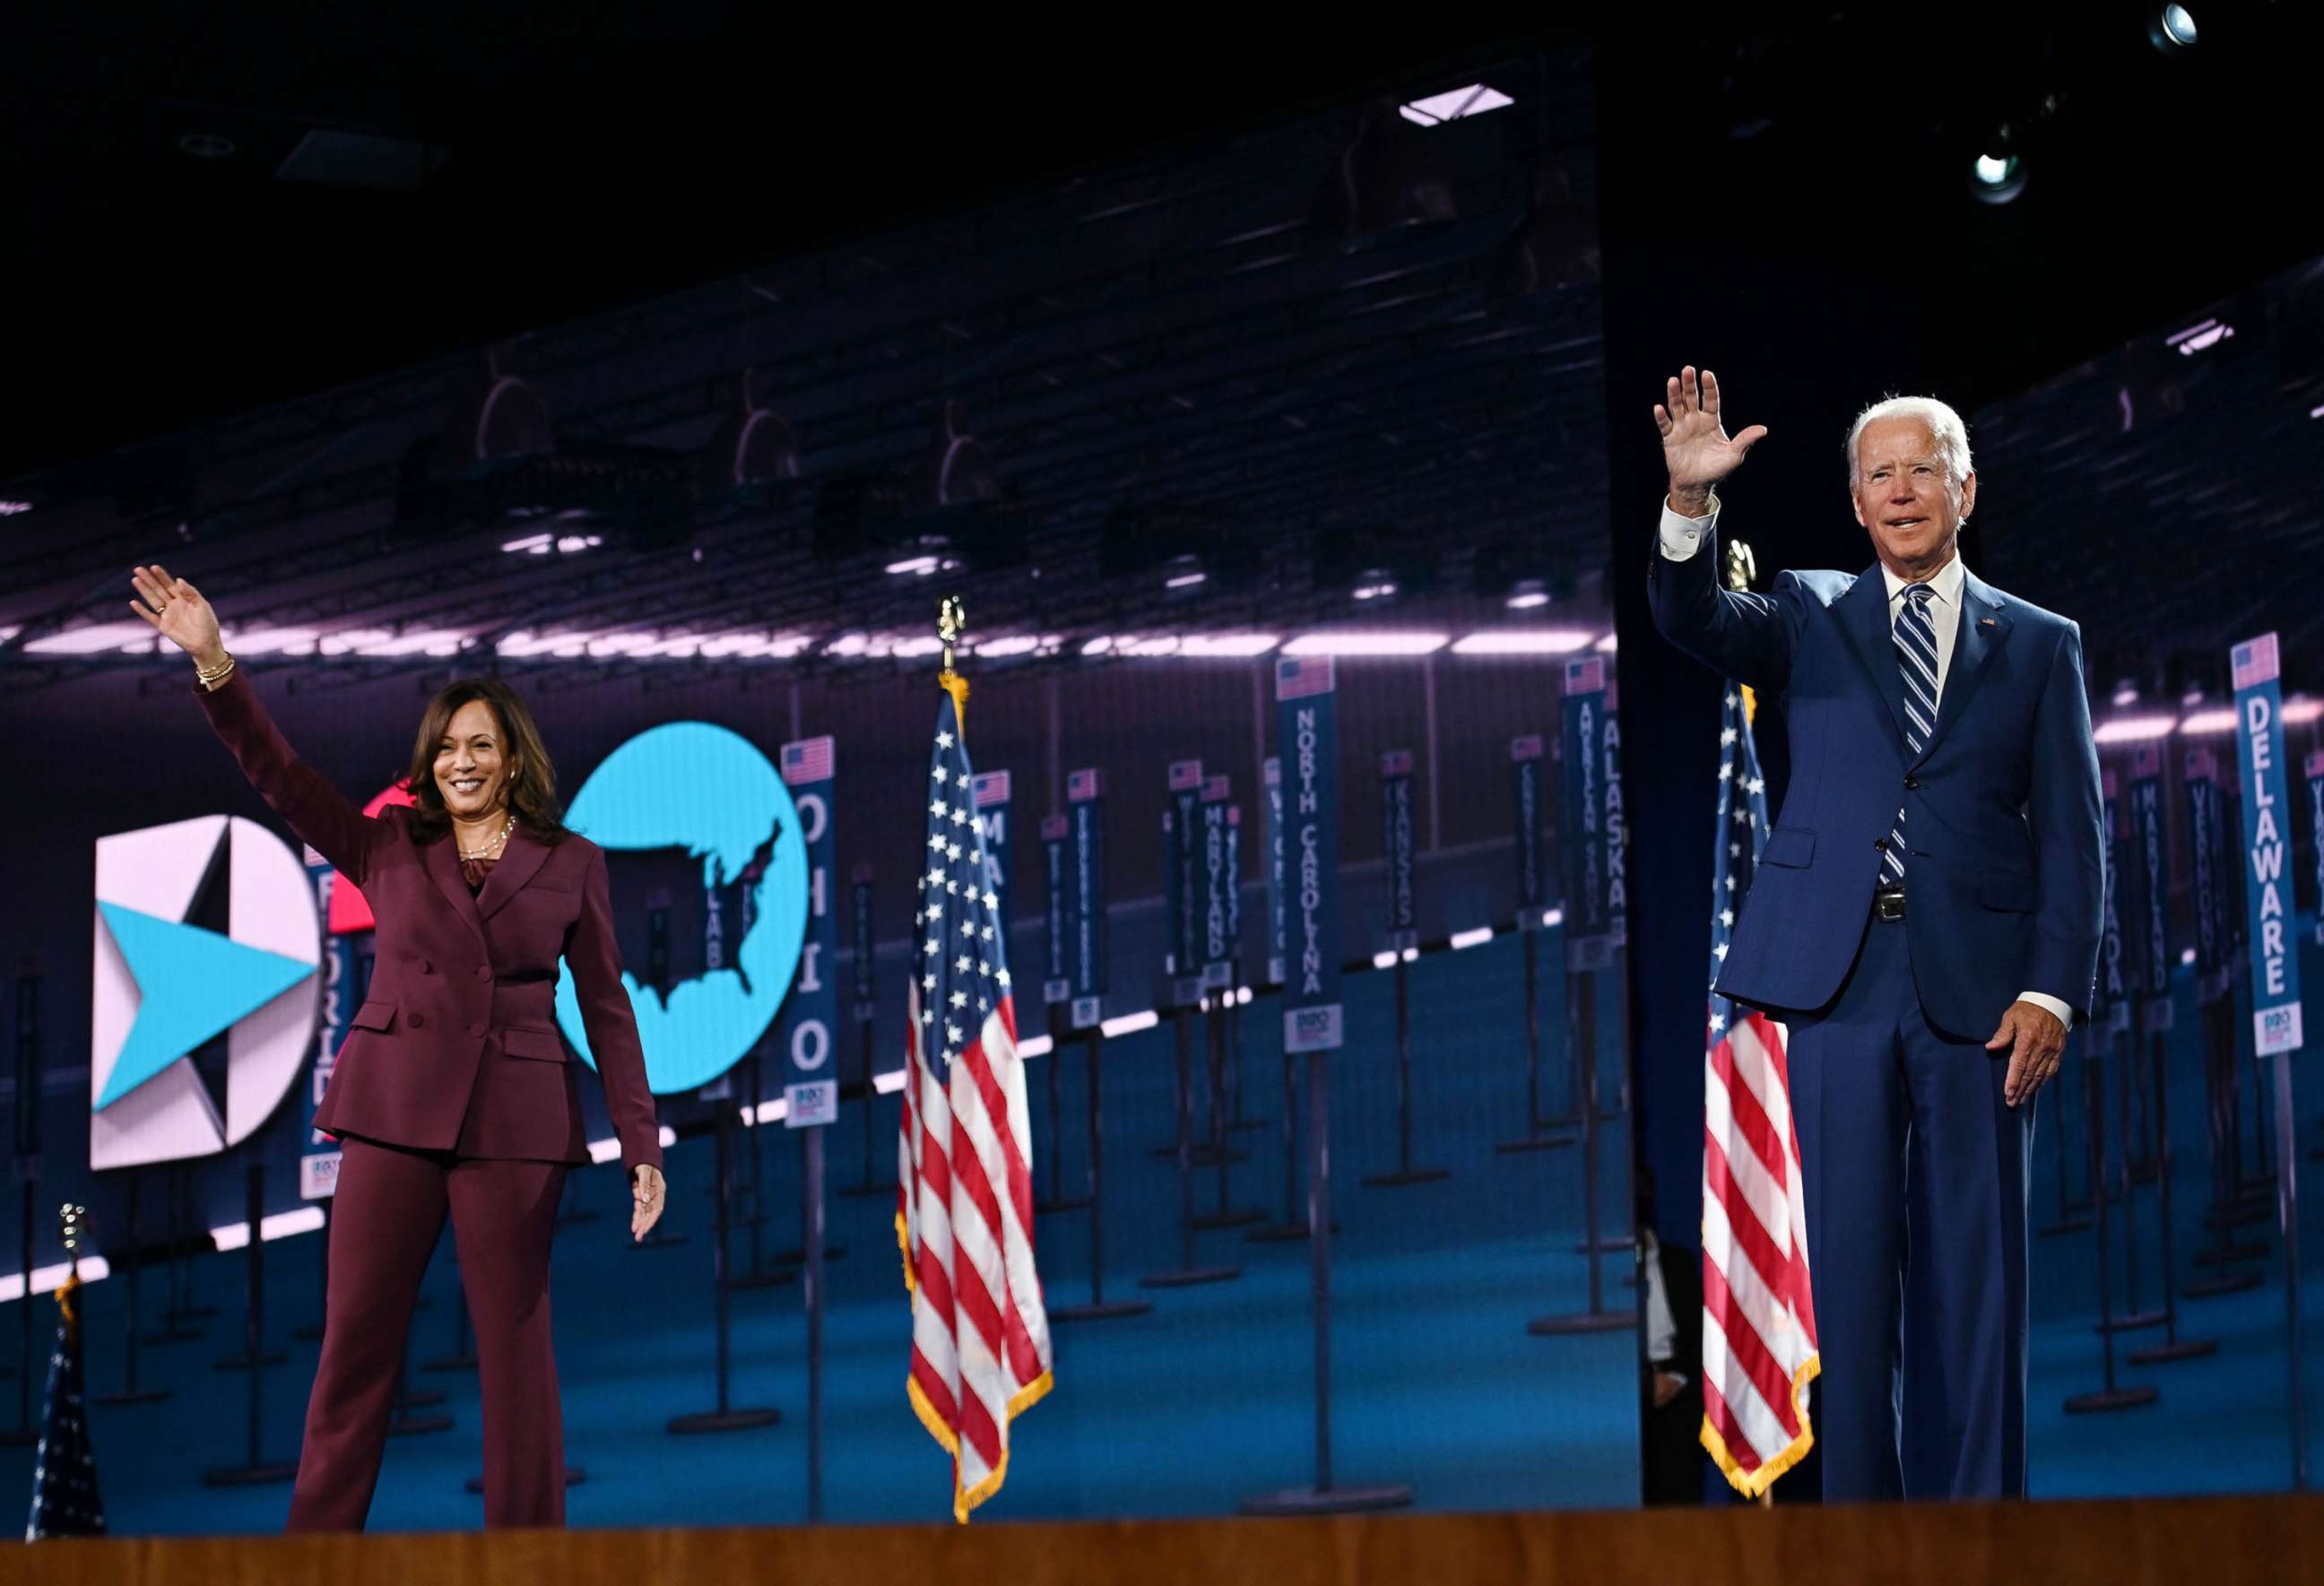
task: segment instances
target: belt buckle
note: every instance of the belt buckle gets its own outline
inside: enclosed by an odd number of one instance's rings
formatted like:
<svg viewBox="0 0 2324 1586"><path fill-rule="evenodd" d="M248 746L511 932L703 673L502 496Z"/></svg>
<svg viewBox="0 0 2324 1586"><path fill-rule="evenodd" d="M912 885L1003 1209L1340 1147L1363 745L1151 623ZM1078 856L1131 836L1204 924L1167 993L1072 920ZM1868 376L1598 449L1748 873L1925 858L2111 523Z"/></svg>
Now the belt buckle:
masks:
<svg viewBox="0 0 2324 1586"><path fill-rule="evenodd" d="M1876 917L1885 923L1902 919L1904 916L1904 895L1902 886L1877 888L1874 900Z"/></svg>

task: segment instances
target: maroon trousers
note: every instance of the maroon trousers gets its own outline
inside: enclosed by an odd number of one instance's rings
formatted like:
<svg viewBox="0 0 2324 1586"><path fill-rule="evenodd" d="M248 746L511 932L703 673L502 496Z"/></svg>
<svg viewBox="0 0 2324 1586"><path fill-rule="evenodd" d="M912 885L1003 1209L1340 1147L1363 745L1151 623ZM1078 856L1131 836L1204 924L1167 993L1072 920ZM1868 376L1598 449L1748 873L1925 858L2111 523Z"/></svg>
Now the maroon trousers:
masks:
<svg viewBox="0 0 2324 1586"><path fill-rule="evenodd" d="M390 1147L348 1137L344 1150L331 1222L325 1338L309 1403L289 1530L362 1530L375 1488L406 1338L423 1272L449 1211L475 1342L483 1399L485 1525L562 1526L566 1503L562 1420L550 1330L549 1251L567 1166L552 1162L480 1159Z"/></svg>

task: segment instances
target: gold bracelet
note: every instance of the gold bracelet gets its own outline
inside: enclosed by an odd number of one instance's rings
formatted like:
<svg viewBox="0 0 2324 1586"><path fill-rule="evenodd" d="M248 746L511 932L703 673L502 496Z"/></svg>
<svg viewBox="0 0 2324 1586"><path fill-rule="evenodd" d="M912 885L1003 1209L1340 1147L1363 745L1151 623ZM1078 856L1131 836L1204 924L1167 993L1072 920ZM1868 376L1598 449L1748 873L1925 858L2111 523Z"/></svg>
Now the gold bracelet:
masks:
<svg viewBox="0 0 2324 1586"><path fill-rule="evenodd" d="M212 690L233 672L236 664L234 657L229 653L224 661L215 669L206 669L197 666L198 683L207 690Z"/></svg>

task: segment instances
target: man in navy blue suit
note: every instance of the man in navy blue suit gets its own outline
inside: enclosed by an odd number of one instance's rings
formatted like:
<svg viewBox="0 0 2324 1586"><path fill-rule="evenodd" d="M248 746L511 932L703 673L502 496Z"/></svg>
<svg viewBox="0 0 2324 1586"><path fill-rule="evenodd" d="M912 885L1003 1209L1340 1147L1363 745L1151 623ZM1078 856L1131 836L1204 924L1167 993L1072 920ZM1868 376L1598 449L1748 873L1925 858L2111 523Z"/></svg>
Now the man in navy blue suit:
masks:
<svg viewBox="0 0 2324 1586"><path fill-rule="evenodd" d="M1717 982L1720 992L1789 1021L1790 1100L1800 1142L1821 1367L1820 1438L1827 1499L2024 1495L2028 1166L2035 1093L2057 1072L2069 1024L2089 1006L2098 952L2103 877L2099 780L2076 623L1993 588L1963 567L1956 542L1978 495L1965 427L1951 408L1928 398L1892 399L1865 410L1846 439L1851 496L1877 559L1865 573L1784 572L1766 595L1722 588L1714 490L1767 430L1757 425L1726 434L1716 378L1688 366L1654 409L1670 481L1650 589L1657 629L1688 654L1781 700L1793 774Z"/></svg>

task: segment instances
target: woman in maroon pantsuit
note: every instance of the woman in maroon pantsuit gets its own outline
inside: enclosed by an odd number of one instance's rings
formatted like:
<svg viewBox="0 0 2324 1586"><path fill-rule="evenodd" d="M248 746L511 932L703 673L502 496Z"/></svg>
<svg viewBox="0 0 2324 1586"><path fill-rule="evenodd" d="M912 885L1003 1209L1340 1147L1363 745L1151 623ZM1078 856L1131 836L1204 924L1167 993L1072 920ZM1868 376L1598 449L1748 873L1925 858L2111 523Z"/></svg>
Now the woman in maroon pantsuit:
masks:
<svg viewBox="0 0 2324 1586"><path fill-rule="evenodd" d="M291 1530L362 1528L375 1485L405 1337L425 1265L449 1212L478 1352L484 1405L485 1514L487 1526L564 1523L563 1433L550 1332L548 1255L567 1166L588 1160L574 1072L555 1024L558 959L569 966L633 1194L633 1239L651 1229L665 1204L656 1115L615 943L604 851L560 825L550 762L529 712L506 685L481 679L451 684L424 713L409 777L418 804L368 817L295 756L224 647L212 607L189 584L152 566L135 568L134 610L195 660L200 705L254 786L297 835L364 891L378 922L374 976L315 1121L344 1148L332 1221L326 1329L289 1520Z"/></svg>

